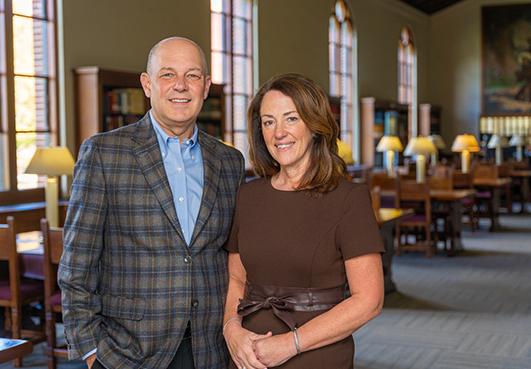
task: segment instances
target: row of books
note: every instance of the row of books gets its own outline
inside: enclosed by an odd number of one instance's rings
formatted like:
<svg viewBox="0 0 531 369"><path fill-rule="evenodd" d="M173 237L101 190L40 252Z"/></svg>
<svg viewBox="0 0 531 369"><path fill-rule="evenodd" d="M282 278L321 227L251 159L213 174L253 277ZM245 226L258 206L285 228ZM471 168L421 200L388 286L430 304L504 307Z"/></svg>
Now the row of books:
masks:
<svg viewBox="0 0 531 369"><path fill-rule="evenodd" d="M507 135L519 134L524 136L531 135L531 116L482 116L480 119L480 132L483 133Z"/></svg>
<svg viewBox="0 0 531 369"><path fill-rule="evenodd" d="M138 88L119 88L117 89L113 89L106 92L107 111L110 113L141 115L147 111L146 100L143 90Z"/></svg>

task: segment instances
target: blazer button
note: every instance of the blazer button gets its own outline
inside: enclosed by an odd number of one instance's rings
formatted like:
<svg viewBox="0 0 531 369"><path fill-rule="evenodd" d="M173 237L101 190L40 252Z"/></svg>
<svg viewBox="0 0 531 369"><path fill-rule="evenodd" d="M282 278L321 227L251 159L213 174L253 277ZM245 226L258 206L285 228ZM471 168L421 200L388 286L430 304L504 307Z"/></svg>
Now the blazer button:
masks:
<svg viewBox="0 0 531 369"><path fill-rule="evenodd" d="M186 256L184 259L184 261L186 264L190 264L192 261L191 257L190 256Z"/></svg>
<svg viewBox="0 0 531 369"><path fill-rule="evenodd" d="M192 307L196 308L196 306L197 308L199 304L198 300L193 300L192 303Z"/></svg>

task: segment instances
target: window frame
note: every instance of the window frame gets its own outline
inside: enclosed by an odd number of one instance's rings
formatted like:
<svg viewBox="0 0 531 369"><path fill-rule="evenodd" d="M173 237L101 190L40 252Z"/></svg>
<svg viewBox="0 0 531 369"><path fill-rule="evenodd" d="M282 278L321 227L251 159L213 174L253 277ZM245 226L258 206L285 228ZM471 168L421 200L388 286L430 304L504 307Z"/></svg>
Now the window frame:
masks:
<svg viewBox="0 0 531 369"><path fill-rule="evenodd" d="M355 108L355 99L357 99L356 82L357 76L354 64L356 43L354 39L355 33L354 23L350 9L347 3L343 0L335 1L330 15L328 19L328 41L329 63L329 94L333 96L341 98L341 120L339 129L341 140L352 146L353 152L357 152L356 122L355 116L358 112ZM344 28L346 28L351 42L345 43L345 32ZM332 39L331 27L334 27L334 33L336 38ZM343 14L338 14L338 7L341 7ZM350 82L350 86L345 86L346 81ZM350 92L346 93L347 88Z"/></svg>
<svg viewBox="0 0 531 369"><path fill-rule="evenodd" d="M46 8L46 17L22 15L13 13L13 0L0 0L3 4L3 28L0 28L0 37L4 45L4 52L0 54L6 58L3 62L5 69L4 73L0 72L0 134L6 136L6 147L4 151L7 155L5 173L5 190L0 190L0 206L13 204L44 201L44 186L30 189L19 189L17 177L17 158L16 135L28 131L17 131L16 127L15 98L15 76L27 76L38 79L45 78L47 82L47 106L48 130L43 132L50 134L50 143L59 143L59 132L58 119L59 105L57 79L58 81L58 46L57 0L43 0ZM17 16L50 22L52 34L47 44L50 61L49 72L47 76L43 76L39 73L29 75L21 73L15 73L14 67L14 37L13 16ZM42 133L42 130L36 129L28 132Z"/></svg>
<svg viewBox="0 0 531 369"><path fill-rule="evenodd" d="M417 97L417 65L416 60L417 56L417 52L414 41L413 33L410 27L405 26L401 28L398 43L398 53L397 57L398 69L398 103L409 105L408 122L408 136L413 137L417 136L417 110L418 106ZM404 34L408 35L405 43L403 37Z"/></svg>
<svg viewBox="0 0 531 369"><path fill-rule="evenodd" d="M255 80L255 34L256 11L254 0L239 0L246 2L249 7L247 14L249 18L235 13L235 0L217 0L222 4L220 12L212 9L212 1L210 2L211 26L211 38L213 32L212 18L213 13L219 16L223 32L227 32L230 37L230 41L222 37L221 43L226 46L227 49L219 48L211 42L211 62L214 54L219 55L228 62L230 71L229 75L224 75L225 69L222 70L222 76L221 80L217 79L218 76L212 75L213 83L220 83L225 85L226 108L225 115L225 132L223 133L224 139L242 151L244 157L248 157L246 139L240 146L238 141L235 137L237 136L248 137L246 113L244 117L245 124L238 126L235 121L235 98L241 97L246 101L245 108L250 101L253 95ZM244 29L249 30L251 34L247 36L247 41L243 47L244 53L236 53L234 50L234 20L243 21L245 26ZM235 86L235 59L240 58L245 59L245 69L250 72L246 79L248 91L236 91ZM227 3L227 10L224 9L223 3ZM214 72L214 65L212 69Z"/></svg>

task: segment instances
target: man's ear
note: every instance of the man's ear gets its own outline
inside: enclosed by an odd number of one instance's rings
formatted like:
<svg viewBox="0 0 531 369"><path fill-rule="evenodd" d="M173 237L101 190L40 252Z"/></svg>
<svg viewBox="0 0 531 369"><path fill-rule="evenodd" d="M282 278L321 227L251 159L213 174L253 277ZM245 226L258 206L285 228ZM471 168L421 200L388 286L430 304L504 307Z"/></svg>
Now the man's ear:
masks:
<svg viewBox="0 0 531 369"><path fill-rule="evenodd" d="M211 84L211 78L210 76L206 76L205 79L204 97L204 101L208 96L209 91Z"/></svg>
<svg viewBox="0 0 531 369"><path fill-rule="evenodd" d="M151 81L149 76L148 73L144 72L140 75L140 81L146 97L149 98L151 97Z"/></svg>

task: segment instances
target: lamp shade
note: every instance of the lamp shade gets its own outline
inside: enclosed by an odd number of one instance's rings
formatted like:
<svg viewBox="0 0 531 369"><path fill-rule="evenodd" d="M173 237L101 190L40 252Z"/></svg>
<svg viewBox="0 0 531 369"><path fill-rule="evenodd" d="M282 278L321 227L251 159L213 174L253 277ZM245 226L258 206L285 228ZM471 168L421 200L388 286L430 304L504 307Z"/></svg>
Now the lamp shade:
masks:
<svg viewBox="0 0 531 369"><path fill-rule="evenodd" d="M480 148L477 140L475 136L468 134L457 135L452 145L452 152L460 152L464 151L473 152L479 152Z"/></svg>
<svg viewBox="0 0 531 369"><path fill-rule="evenodd" d="M524 140L522 136L516 134L514 135L513 135L509 141L509 145L512 146L520 146L524 145Z"/></svg>
<svg viewBox="0 0 531 369"><path fill-rule="evenodd" d="M418 155L428 155L435 152L436 148L432 141L431 141L426 137L418 136L420 137L414 137L410 139L406 148L403 154L407 156Z"/></svg>
<svg viewBox="0 0 531 369"><path fill-rule="evenodd" d="M435 146L438 149L445 149L446 147L445 143L441 136L439 135L432 135L428 136L428 138Z"/></svg>
<svg viewBox="0 0 531 369"><path fill-rule="evenodd" d="M396 136L383 136L378 143L376 149L378 152L393 151L402 151L403 149L402 143L401 143L400 139Z"/></svg>
<svg viewBox="0 0 531 369"><path fill-rule="evenodd" d="M338 153L339 156L344 160L345 164L349 165L354 164L352 150L348 144L341 140L337 139Z"/></svg>
<svg viewBox="0 0 531 369"><path fill-rule="evenodd" d="M493 149L499 146L500 147L507 147L508 145L508 141L506 137L495 134L491 136L487 145L487 148L492 149Z"/></svg>
<svg viewBox="0 0 531 369"><path fill-rule="evenodd" d="M73 175L74 162L73 158L69 150L65 147L38 147L36 150L25 172L25 173L52 176L69 175Z"/></svg>

